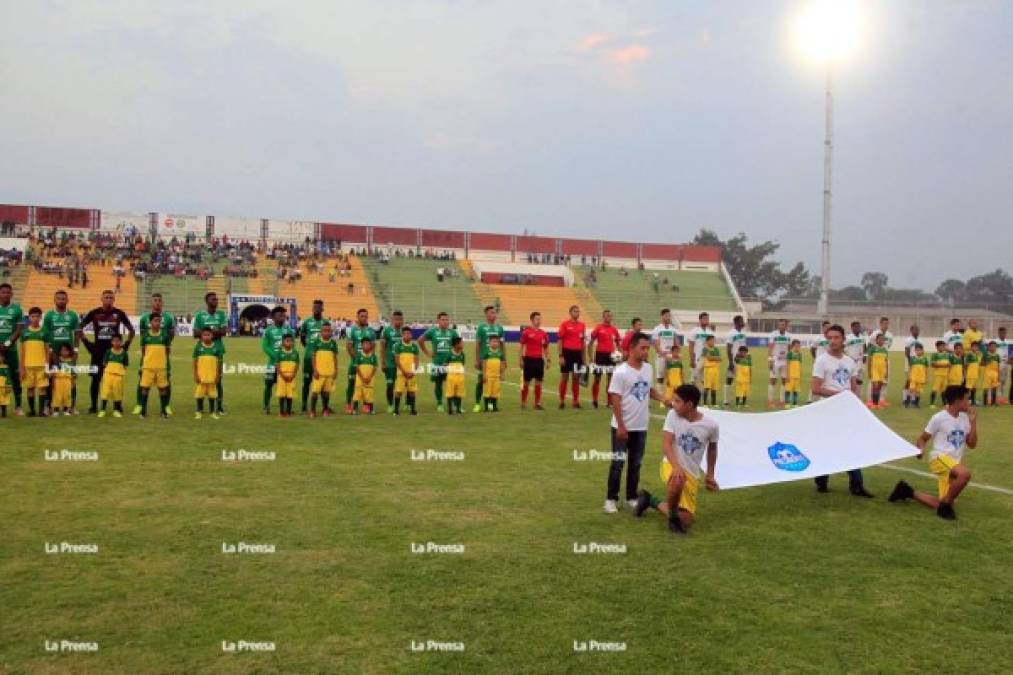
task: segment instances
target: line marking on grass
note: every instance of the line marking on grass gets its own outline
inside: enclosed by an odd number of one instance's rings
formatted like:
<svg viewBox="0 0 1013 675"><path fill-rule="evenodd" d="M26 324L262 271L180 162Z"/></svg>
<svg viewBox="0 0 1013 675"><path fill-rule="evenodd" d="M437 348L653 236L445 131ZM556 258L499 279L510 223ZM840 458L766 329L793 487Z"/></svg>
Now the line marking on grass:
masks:
<svg viewBox="0 0 1013 675"><path fill-rule="evenodd" d="M889 464L879 464L868 468L885 468L930 478L935 478L935 474L921 470ZM1008 495L1013 495L1013 489L971 481L967 486ZM545 388L542 392L558 398L558 392L555 388L551 389ZM651 418L662 420L666 419L666 415L662 415L655 413L650 413ZM514 382L505 382L516 388L520 389L520 385Z"/></svg>

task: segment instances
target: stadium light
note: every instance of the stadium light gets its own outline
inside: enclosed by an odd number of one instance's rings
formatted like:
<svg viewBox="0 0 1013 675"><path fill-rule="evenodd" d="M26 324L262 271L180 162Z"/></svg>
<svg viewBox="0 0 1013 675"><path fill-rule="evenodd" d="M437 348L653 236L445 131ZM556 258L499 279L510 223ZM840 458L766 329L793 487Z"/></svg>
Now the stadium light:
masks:
<svg viewBox="0 0 1013 675"><path fill-rule="evenodd" d="M829 313L829 293L831 285L832 166L833 142L833 106L832 85L834 65L841 63L855 53L860 45L864 22L864 12L860 0L813 0L803 10L797 18L795 26L795 40L800 52L810 61L821 64L825 70L825 121L823 218L822 237L821 288L817 312L824 317Z"/></svg>

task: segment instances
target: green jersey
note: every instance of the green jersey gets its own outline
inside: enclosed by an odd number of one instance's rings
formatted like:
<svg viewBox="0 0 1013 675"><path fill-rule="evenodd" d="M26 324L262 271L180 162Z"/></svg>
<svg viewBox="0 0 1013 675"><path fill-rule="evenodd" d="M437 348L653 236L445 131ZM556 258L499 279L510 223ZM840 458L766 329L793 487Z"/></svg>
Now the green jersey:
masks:
<svg viewBox="0 0 1013 675"><path fill-rule="evenodd" d="M735 364L738 366L745 366L751 368L752 362L751 355L747 355L743 356L735 356Z"/></svg>
<svg viewBox="0 0 1013 675"><path fill-rule="evenodd" d="M204 356L216 357L220 362L224 355L221 346L214 343L210 345L205 345L202 341L198 341L195 345L191 356L195 359Z"/></svg>
<svg viewBox="0 0 1013 675"><path fill-rule="evenodd" d="M406 343L400 340L393 346L394 357L396 358L403 354L410 354L417 357L421 353L418 344L413 341Z"/></svg>
<svg viewBox="0 0 1013 675"><path fill-rule="evenodd" d="M363 327L355 324L347 330L347 341L352 347L354 354L362 354L361 343L368 338L375 342L376 338L375 330L368 326Z"/></svg>
<svg viewBox="0 0 1013 675"><path fill-rule="evenodd" d="M170 344L171 340L167 334L163 331L161 331L156 335L151 334L149 328L149 331L142 333L140 341L142 347L149 345L160 345L167 346Z"/></svg>
<svg viewBox="0 0 1013 675"><path fill-rule="evenodd" d="M193 336L199 340L201 331L205 328L210 328L215 332L214 341L222 350L223 356L225 352L223 339L218 336L218 331L223 331L227 329L228 319L225 310L219 309L212 313L205 310L200 310L195 314L193 324Z"/></svg>
<svg viewBox="0 0 1013 675"><path fill-rule="evenodd" d="M1001 363L1002 359L998 352L994 354L987 352L982 355L981 362L983 366L987 366L992 363Z"/></svg>
<svg viewBox="0 0 1013 675"><path fill-rule="evenodd" d="M312 361L312 346L315 340L319 338L322 327L326 319L322 317L319 320L311 316L301 322L298 331L298 338L305 348L304 355L306 361Z"/></svg>
<svg viewBox="0 0 1013 675"><path fill-rule="evenodd" d="M797 361L802 362L802 356L801 352L797 352L789 349L787 356L787 361L791 362L792 361Z"/></svg>
<svg viewBox="0 0 1013 675"><path fill-rule="evenodd" d="M295 331L288 325L277 326L271 323L264 331L261 342L262 350L267 357L269 365L275 363L277 354L282 350L282 341L285 336L290 336L295 337Z"/></svg>
<svg viewBox="0 0 1013 675"><path fill-rule="evenodd" d="M18 326L24 323L24 316L21 306L13 302L5 306L0 306L0 343L5 343L10 340Z"/></svg>
<svg viewBox="0 0 1013 675"><path fill-rule="evenodd" d="M681 371L683 368L683 362L680 360L668 358L665 363L666 367L666 371L669 370L677 369Z"/></svg>
<svg viewBox="0 0 1013 675"><path fill-rule="evenodd" d="M501 341L501 345L504 340L505 334L503 326L497 323L493 324L483 323L476 329L476 339L481 349L487 348L489 338L493 336L499 337Z"/></svg>
<svg viewBox="0 0 1013 675"><path fill-rule="evenodd" d="M444 365L452 363L459 363L463 365L465 364L465 356L464 351L458 352L451 350L449 354L443 362Z"/></svg>
<svg viewBox="0 0 1013 675"><path fill-rule="evenodd" d="M378 358L376 352L374 351L368 354L361 352L357 353L353 360L353 365L357 368L361 365L366 365L374 367L374 370L378 365Z"/></svg>
<svg viewBox="0 0 1013 675"><path fill-rule="evenodd" d="M929 362L928 358L924 357L925 356L919 357L916 356L911 359L910 364L911 366L920 365L924 366L928 369Z"/></svg>
<svg viewBox="0 0 1013 675"><path fill-rule="evenodd" d="M9 387L11 381L10 368L5 364L0 365L0 379L3 379L4 386ZM0 391L0 395L4 392Z"/></svg>
<svg viewBox="0 0 1013 675"><path fill-rule="evenodd" d="M338 344L334 338L324 340L318 336L308 344L305 352L310 358L315 351L329 351L335 354L335 363L337 362Z"/></svg>
<svg viewBox="0 0 1013 675"><path fill-rule="evenodd" d="M949 352L936 352L931 355L931 363L933 367L938 367L942 368L944 363L947 368L953 363L952 354Z"/></svg>
<svg viewBox="0 0 1013 675"><path fill-rule="evenodd" d="M969 351L964 357L964 362L966 365L975 364L979 363L979 357L974 351Z"/></svg>
<svg viewBox="0 0 1013 675"><path fill-rule="evenodd" d="M106 365L110 363L120 363L125 369L129 364L129 357L126 350L122 349L118 352L112 349L108 349L105 353L103 360L103 364Z"/></svg>
<svg viewBox="0 0 1013 675"><path fill-rule="evenodd" d="M438 364L443 364L451 362L449 358L452 351L451 343L453 338L458 336L457 331L451 328L443 329L434 326L428 329L423 335L423 341L430 341L433 346L433 363Z"/></svg>
<svg viewBox="0 0 1013 675"><path fill-rule="evenodd" d="M160 332L171 340L171 335L174 335L176 323L172 315L163 311L161 314L161 323ZM151 312L146 312L141 317L139 323L141 334L149 333L150 326Z"/></svg>
<svg viewBox="0 0 1013 675"><path fill-rule="evenodd" d="M480 358L483 362L488 359L494 358L502 361L504 357L503 350L500 348L494 350L487 345L482 348L480 354Z"/></svg>
<svg viewBox="0 0 1013 675"><path fill-rule="evenodd" d="M286 350L280 347L274 354L274 363L290 362L299 363L300 357L298 352L296 349Z"/></svg>
<svg viewBox="0 0 1013 675"><path fill-rule="evenodd" d="M42 324L49 337L51 349L58 350L64 343L73 347L75 334L79 329L80 322L78 314L72 310L66 310L62 312L55 310L50 310L45 313Z"/></svg>
<svg viewBox="0 0 1013 675"><path fill-rule="evenodd" d="M384 345L384 367L389 369L395 367L395 361L396 347L401 341L401 328L396 328L390 325L383 328L380 335L380 339Z"/></svg>

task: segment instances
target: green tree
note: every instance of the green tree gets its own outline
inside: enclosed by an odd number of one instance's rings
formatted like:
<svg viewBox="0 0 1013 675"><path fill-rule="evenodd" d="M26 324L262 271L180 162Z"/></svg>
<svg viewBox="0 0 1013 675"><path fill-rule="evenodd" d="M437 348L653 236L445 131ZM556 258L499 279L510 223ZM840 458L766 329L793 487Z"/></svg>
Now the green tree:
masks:
<svg viewBox="0 0 1013 675"><path fill-rule="evenodd" d="M804 294L811 284L811 275L801 261L787 272L782 271L780 263L772 259L781 245L769 240L754 245L750 244L746 235L742 232L724 242L714 231L703 228L691 242L696 245L719 246L722 250L722 259L740 294L745 297L757 297L769 305L776 303L779 297L784 295L795 296Z"/></svg>

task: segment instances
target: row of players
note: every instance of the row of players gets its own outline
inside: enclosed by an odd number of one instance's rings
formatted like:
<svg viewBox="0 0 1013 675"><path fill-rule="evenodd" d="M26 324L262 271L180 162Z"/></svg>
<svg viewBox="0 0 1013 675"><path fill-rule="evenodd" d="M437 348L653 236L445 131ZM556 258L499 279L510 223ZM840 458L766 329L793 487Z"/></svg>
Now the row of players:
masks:
<svg viewBox="0 0 1013 675"><path fill-rule="evenodd" d="M8 377L16 398L20 399L20 385L29 389L29 407L34 414L36 394L48 392L62 404L69 385L70 405L57 406L66 412L75 409L77 348L80 340L92 355L92 408L122 402L103 394L116 391L115 381L135 333L126 314L113 306L114 294L104 291L101 305L80 319L67 307L68 293L58 290L40 325L21 326L20 308L12 304L9 283L0 287L0 357L17 363L19 350L9 348L22 337L20 351L29 350L29 368L0 364L0 377ZM402 394L410 411L415 411L419 350L433 359L427 367L441 412L446 384L449 411L462 410L463 357L453 356L455 332L445 312L414 344L404 327L401 312L394 312L391 324L376 332L369 326L367 310L360 310L347 335L348 364L345 412L372 411L374 371L382 370L386 380L388 412L399 412ZM337 347L331 330L317 369L313 357L325 323L322 301L314 301L312 314L293 332L284 308L276 308L261 343L266 357L263 409L269 412L272 398L280 398L283 414L292 414L290 390L293 357L286 352L278 373L284 337L290 333L303 347L302 409L309 414L321 400L324 414L331 414L330 396L335 387ZM569 376L574 407L579 407L580 385L593 372L592 403L597 408L600 383L627 354L629 338L642 328L638 318L622 339L608 309L589 335L575 305L559 328L560 407L564 406ZM661 322L650 333L659 383L664 383L669 394L684 381L681 342L688 342L692 381L702 387L704 401L716 406L722 356L707 312L700 313L697 325L684 339L674 325L669 309L662 309ZM973 322L966 332L955 319L942 344L971 342L962 354L946 349L932 355L932 402L946 384L966 383L973 393L982 370L985 393L994 405L1008 373L1008 341L1003 327L981 357L973 347L984 343ZM224 414L221 376L227 320L214 292L205 295L206 308L195 313L194 379L197 399L209 399L211 415ZM172 315L162 312L162 297L156 293L151 297L151 310L140 317L142 361L135 414L144 414L151 387L158 388L164 414L171 415L168 352L176 331ZM496 309L485 307L486 321L478 327L474 361L479 375L475 390L475 412L498 407L499 385L507 361L503 327L497 323ZM886 353L893 338L885 317L869 340L856 321L846 339L846 351L858 364L868 364L871 406L883 405L890 372ZM788 334L786 320L768 337L769 403L774 404L773 390L779 379L784 389L784 405L797 405L802 373L802 343ZM548 336L541 328L541 315L535 312L521 335L522 407L526 406L529 386L534 385L535 407L541 409L541 383L548 360ZM725 342L728 367L724 383L725 405L729 386L735 384L735 405L746 406L753 369L741 316L736 316ZM925 356L916 325L905 346L905 404L918 405L927 378ZM200 375L213 365L217 373L210 395ZM209 329L216 354L201 346L203 329ZM814 358L826 351L826 336L809 348ZM129 335L115 350L112 343L122 326ZM114 362L108 388L101 386L108 361ZM7 406L10 392L0 384L0 403ZM89 342L82 328L93 324L95 340ZM159 330L151 331L151 318L158 315Z"/></svg>

